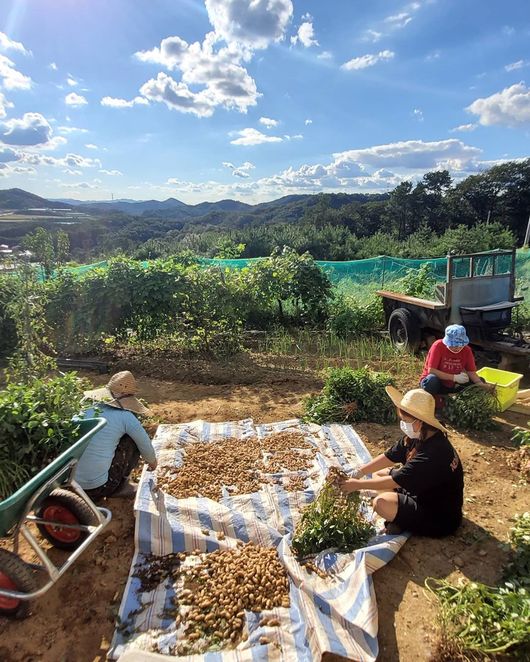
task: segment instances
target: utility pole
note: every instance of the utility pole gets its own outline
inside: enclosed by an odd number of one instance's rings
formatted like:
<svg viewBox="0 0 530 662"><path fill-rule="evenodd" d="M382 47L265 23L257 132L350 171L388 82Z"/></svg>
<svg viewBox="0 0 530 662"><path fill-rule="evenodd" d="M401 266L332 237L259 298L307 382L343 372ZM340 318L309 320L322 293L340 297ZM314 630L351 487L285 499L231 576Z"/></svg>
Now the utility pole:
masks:
<svg viewBox="0 0 530 662"><path fill-rule="evenodd" d="M528 248L530 243L530 215L528 220L526 232L524 241L523 246L523 248Z"/></svg>

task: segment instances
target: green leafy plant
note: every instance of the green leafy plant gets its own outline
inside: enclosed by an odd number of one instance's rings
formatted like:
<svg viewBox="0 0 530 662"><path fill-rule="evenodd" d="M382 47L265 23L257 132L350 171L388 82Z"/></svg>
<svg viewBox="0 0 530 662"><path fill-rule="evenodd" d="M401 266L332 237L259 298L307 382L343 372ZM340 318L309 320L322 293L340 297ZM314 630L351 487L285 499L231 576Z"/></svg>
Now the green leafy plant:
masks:
<svg viewBox="0 0 530 662"><path fill-rule="evenodd" d="M29 478L37 473L71 444L76 437L79 427L72 419L79 411L79 405L83 391L83 383L73 372L66 375L45 380L38 379L29 384L9 384L5 390L0 392L0 499L5 499L17 489Z"/></svg>
<svg viewBox="0 0 530 662"><path fill-rule="evenodd" d="M511 549L510 560L504 571L504 580L516 586L522 586L530 590L530 512L526 512L519 515L515 516L515 522L510 532L510 545Z"/></svg>
<svg viewBox="0 0 530 662"><path fill-rule="evenodd" d="M436 278L433 272L432 266L428 263L424 263L417 269L409 269L407 274L400 280L396 284L397 290L402 292L407 295L427 299L431 299L434 294L434 287L436 283Z"/></svg>
<svg viewBox="0 0 530 662"><path fill-rule="evenodd" d="M362 513L361 506L362 502L359 493L355 492L345 496L334 482L327 480L315 500L303 512L300 522L295 531L292 542L292 547L298 557L304 557L315 554L327 549L336 549L342 552L350 552L366 545L368 541L375 532L374 528L366 519Z"/></svg>
<svg viewBox="0 0 530 662"><path fill-rule="evenodd" d="M328 323L328 330L341 338L350 339L357 336L376 332L384 327L384 314L381 297L371 296L367 301L362 301L351 296L338 296L331 307Z"/></svg>
<svg viewBox="0 0 530 662"><path fill-rule="evenodd" d="M513 434L511 438L512 442L519 447L524 448L530 448L530 429L523 428L517 427L519 428L515 428ZM530 422L527 423L530 425Z"/></svg>
<svg viewBox="0 0 530 662"><path fill-rule="evenodd" d="M530 582L530 512L516 517L515 524L510 533L511 560L505 568L502 585L493 587L477 582L465 582L455 586L448 581L429 578L425 585L436 597L439 603L442 634L441 648L444 655L440 659L469 659L469 655L481 655L480 659L489 659L496 654L507 653L517 659L525 659L530 647L530 593L528 589Z"/></svg>
<svg viewBox="0 0 530 662"><path fill-rule="evenodd" d="M485 430L491 429L495 426L492 417L500 412L499 404L495 395L485 390L479 385L472 385L454 394L448 396L445 407L445 414L448 421L456 427L464 429Z"/></svg>
<svg viewBox="0 0 530 662"><path fill-rule="evenodd" d="M348 368L335 368L328 371L326 380L321 394L307 398L304 403L304 416L305 420L319 424L331 422L349 423L364 420L386 424L394 421L396 416L394 406L385 391L385 386L395 384L390 374L375 372L366 367L355 370Z"/></svg>
<svg viewBox="0 0 530 662"><path fill-rule="evenodd" d="M55 362L51 355L54 350L47 338L48 329L45 317L45 303L42 288L38 281L34 270L27 262L23 262L18 265L18 270L12 284L13 290L12 295L6 305L6 311L15 328L17 341L16 347L9 359L8 370L6 374L9 381L29 382L35 378L41 378L55 367Z"/></svg>

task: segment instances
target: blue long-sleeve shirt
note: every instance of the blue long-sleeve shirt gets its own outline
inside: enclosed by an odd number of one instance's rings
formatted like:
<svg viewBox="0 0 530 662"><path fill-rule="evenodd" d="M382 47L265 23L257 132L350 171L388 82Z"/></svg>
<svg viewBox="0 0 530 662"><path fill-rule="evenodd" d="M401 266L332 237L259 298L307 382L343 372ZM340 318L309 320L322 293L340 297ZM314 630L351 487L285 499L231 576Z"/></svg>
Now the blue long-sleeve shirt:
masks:
<svg viewBox="0 0 530 662"><path fill-rule="evenodd" d="M97 411L93 407L81 413L80 418L91 418L100 416L106 419L107 424L92 437L85 451L79 461L76 474L76 479L83 489L94 489L105 484L108 478L108 473L118 444L122 436L127 434L134 440L144 460L150 463L156 463L156 455L149 436L135 415L130 411L118 409L98 402Z"/></svg>

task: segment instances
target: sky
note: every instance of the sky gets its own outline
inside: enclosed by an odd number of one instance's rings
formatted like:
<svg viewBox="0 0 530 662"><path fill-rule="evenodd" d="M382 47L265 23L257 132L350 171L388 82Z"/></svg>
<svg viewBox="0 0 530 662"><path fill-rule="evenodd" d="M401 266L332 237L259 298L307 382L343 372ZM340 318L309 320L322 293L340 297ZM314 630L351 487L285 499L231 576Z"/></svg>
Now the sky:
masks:
<svg viewBox="0 0 530 662"><path fill-rule="evenodd" d="M399 0L161 0L2 0L0 4L0 188L19 187L47 198L106 199L165 199L172 196L189 204L232 198L252 204L298 193L390 191L403 180L418 181L426 171L448 168L456 181L502 161L530 157L530 12L528 0L417 0L405 3Z"/></svg>

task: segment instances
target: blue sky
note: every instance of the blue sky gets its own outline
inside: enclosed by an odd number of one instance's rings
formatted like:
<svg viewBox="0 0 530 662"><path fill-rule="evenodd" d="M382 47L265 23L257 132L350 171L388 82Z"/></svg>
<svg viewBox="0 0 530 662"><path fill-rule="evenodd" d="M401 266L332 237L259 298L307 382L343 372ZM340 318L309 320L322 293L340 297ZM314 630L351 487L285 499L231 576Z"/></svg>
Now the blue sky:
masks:
<svg viewBox="0 0 530 662"><path fill-rule="evenodd" d="M341 0L2 0L0 7L0 188L19 187L47 197L90 199L175 197L189 203L232 198L254 203L294 193L387 191L404 179L416 179L429 170L448 168L456 179L481 171L496 162L530 156L530 12L527 0L417 0L413 2Z"/></svg>

